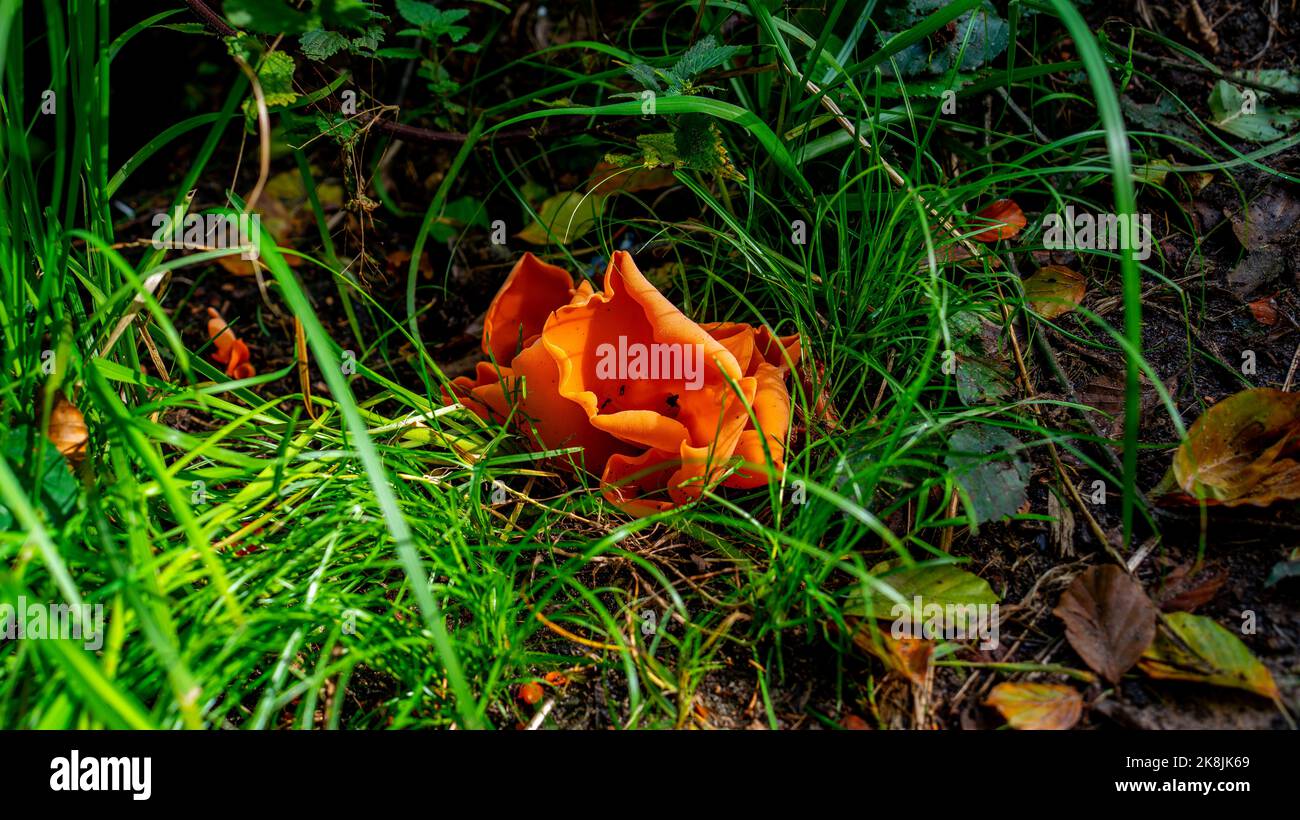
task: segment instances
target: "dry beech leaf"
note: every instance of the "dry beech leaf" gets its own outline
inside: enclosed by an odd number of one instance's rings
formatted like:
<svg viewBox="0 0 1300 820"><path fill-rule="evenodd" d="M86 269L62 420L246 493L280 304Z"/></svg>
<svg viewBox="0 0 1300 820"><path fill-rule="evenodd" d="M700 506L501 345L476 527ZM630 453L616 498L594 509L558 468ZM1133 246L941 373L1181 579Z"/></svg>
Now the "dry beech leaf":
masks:
<svg viewBox="0 0 1300 820"><path fill-rule="evenodd" d="M1270 672L1233 633L1209 618L1184 612L1175 612L1165 616L1164 625L1157 639L1139 661L1139 668L1151 678L1189 681L1249 691L1275 700L1280 698L1279 690Z"/></svg>
<svg viewBox="0 0 1300 820"><path fill-rule="evenodd" d="M1067 267L1059 265L1049 265L1040 268L1023 282L1026 300L1032 310L1046 319L1054 319L1072 311L1081 303L1086 293L1086 283L1083 276Z"/></svg>
<svg viewBox="0 0 1300 820"><path fill-rule="evenodd" d="M1138 582L1116 565L1093 567L1079 575L1062 596L1054 614L1065 623L1067 640L1089 667L1114 684L1133 666L1155 637L1156 609Z"/></svg>
<svg viewBox="0 0 1300 820"><path fill-rule="evenodd" d="M84 459L88 435L88 430L82 413L76 406L59 395L51 412L48 433L48 438L65 458L75 466Z"/></svg>
<svg viewBox="0 0 1300 820"><path fill-rule="evenodd" d="M1078 691L1069 686L1058 684L1004 682L994 687L985 703L997 708L1011 727L1021 730L1066 730L1071 728L1080 720L1082 709L1082 698Z"/></svg>
<svg viewBox="0 0 1300 820"><path fill-rule="evenodd" d="M1002 239L1014 238L1027 224L1027 219L1021 208L1012 199L999 199L986 206L976 214L975 224L980 227L991 225L987 229L971 237L974 241L985 242L992 242Z"/></svg>
<svg viewBox="0 0 1300 820"><path fill-rule="evenodd" d="M661 189L678 183L672 169L665 167L648 168L644 166L622 167L609 162L601 161L592 171L589 192L602 195L618 193L633 193L648 190Z"/></svg>
<svg viewBox="0 0 1300 820"><path fill-rule="evenodd" d="M1300 393L1289 393L1270 388L1253 388L1233 395L1212 406L1195 421L1174 457L1172 469L1173 479L1183 491L1210 504L1265 506L1277 500L1300 500Z"/></svg>

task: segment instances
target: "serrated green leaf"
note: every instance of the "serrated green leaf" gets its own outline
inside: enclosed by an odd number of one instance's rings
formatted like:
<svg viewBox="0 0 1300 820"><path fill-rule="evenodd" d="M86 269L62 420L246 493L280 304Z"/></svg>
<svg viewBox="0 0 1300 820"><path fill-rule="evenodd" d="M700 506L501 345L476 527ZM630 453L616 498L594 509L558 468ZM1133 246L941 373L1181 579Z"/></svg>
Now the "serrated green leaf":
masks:
<svg viewBox="0 0 1300 820"><path fill-rule="evenodd" d="M740 49L734 46L721 46L711 34L694 44L680 57L671 70L671 74L683 83L687 83L695 77L726 62Z"/></svg>
<svg viewBox="0 0 1300 820"><path fill-rule="evenodd" d="M322 62L348 46L350 40L339 33L322 29L314 29L303 34L299 40L301 52L310 59Z"/></svg>
<svg viewBox="0 0 1300 820"><path fill-rule="evenodd" d="M418 28L414 30L405 30L402 34L413 33L435 42L439 37L446 35L452 42L459 42L469 31L467 26L454 25L469 14L466 9L454 9L442 10L423 0L397 0L397 9L402 18Z"/></svg>
<svg viewBox="0 0 1300 820"><path fill-rule="evenodd" d="M293 87L293 79L295 64L291 56L281 51L267 53L257 73L267 108L291 104L299 97ZM257 115L256 101L251 97L244 101L243 108L245 114L246 126L250 129L254 128Z"/></svg>
<svg viewBox="0 0 1300 820"><path fill-rule="evenodd" d="M366 55L372 55L381 45L385 35L383 28L379 26L369 26L362 35L355 37L351 40L351 47L354 52Z"/></svg>
<svg viewBox="0 0 1300 820"><path fill-rule="evenodd" d="M652 67L643 63L637 63L626 66L627 73L646 89L656 91L661 91L662 87L659 81L658 72Z"/></svg>
<svg viewBox="0 0 1300 820"><path fill-rule="evenodd" d="M974 406L1001 403L1014 395L1014 386L1001 364L992 360L980 357L962 357L958 359L955 373L958 396L962 403L968 406Z"/></svg>
<svg viewBox="0 0 1300 820"><path fill-rule="evenodd" d="M947 74L950 70L970 71L992 61L1005 51L1009 42L1009 25L999 17L992 3L984 2L981 7L964 13L926 38L901 50L882 66L888 73L908 77L927 73L933 75ZM902 29L912 29L927 16L948 5L947 0L924 0L909 3L905 12L892 14L892 24ZM903 31L881 31L878 36L882 47Z"/></svg>

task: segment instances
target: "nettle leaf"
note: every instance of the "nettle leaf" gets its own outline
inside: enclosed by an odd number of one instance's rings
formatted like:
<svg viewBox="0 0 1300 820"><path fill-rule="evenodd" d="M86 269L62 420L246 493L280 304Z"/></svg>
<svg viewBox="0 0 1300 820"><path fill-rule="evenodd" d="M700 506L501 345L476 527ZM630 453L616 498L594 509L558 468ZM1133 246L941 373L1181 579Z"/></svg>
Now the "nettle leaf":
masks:
<svg viewBox="0 0 1300 820"><path fill-rule="evenodd" d="M291 104L299 97L293 87L293 77L295 69L295 63L292 57L281 51L275 51L266 55L257 73L258 79L268 108ZM243 107L248 127L252 128L257 116L256 100L252 98L244 101Z"/></svg>
<svg viewBox="0 0 1300 820"><path fill-rule="evenodd" d="M453 42L459 42L469 31L469 27L455 24L469 14L467 9L454 9L442 10L423 0L397 0L398 11L404 20L419 28L404 30L401 34L416 34L430 41L435 41L444 35Z"/></svg>
<svg viewBox="0 0 1300 820"><path fill-rule="evenodd" d="M1293 128L1300 117L1300 108L1276 109L1269 106L1266 102L1270 95L1266 92L1256 91L1252 99L1234 85L1222 79L1214 87L1208 100L1211 113L1211 123L1221 130L1243 139L1255 142L1268 142L1282 138Z"/></svg>
<svg viewBox="0 0 1300 820"><path fill-rule="evenodd" d="M336 32L322 29L315 29L302 35L300 39L300 48L304 55L313 60L323 61L349 46L348 38Z"/></svg>
<svg viewBox="0 0 1300 820"><path fill-rule="evenodd" d="M964 425L949 438L949 454L944 458L954 477L970 498L976 525L1015 514L1027 501L1027 484L1030 477L1030 467L1018 454L1020 442L1004 429L984 424Z"/></svg>
<svg viewBox="0 0 1300 820"><path fill-rule="evenodd" d="M439 20L442 12L431 3L420 0L397 0L396 4L399 15L408 23L419 26Z"/></svg>
<svg viewBox="0 0 1300 820"><path fill-rule="evenodd" d="M709 35L691 46L673 66L671 73L684 84L698 75L723 64L739 51L739 47L719 45L713 36Z"/></svg>
<svg viewBox="0 0 1300 820"><path fill-rule="evenodd" d="M375 25L367 28L363 34L351 40L351 48L356 53L369 56L373 55L382 43L385 33L381 26Z"/></svg>
<svg viewBox="0 0 1300 820"><path fill-rule="evenodd" d="M258 77L268 106L283 105L294 102L297 98L297 94L293 87L293 77L295 69L295 62L291 56L281 51L268 53L258 71Z"/></svg>
<svg viewBox="0 0 1300 820"><path fill-rule="evenodd" d="M935 75L947 73L951 70L970 71L992 61L1005 51L1009 42L1009 26L997 13L993 5L986 1L981 7L967 12L936 31L924 40L907 47L894 56L892 62L884 65L883 70L891 74L896 70L901 76L913 76L925 73ZM893 14L894 31L881 31L878 36L882 45L901 32L921 21L924 17L948 4L946 0L926 0L908 4L907 11Z"/></svg>
<svg viewBox="0 0 1300 820"><path fill-rule="evenodd" d="M642 153L641 162L647 168L667 167L674 169L686 169L717 174L723 178L743 181L744 177L731 162L719 129L706 115L687 114L679 117L676 131L642 135L637 138L637 143Z"/></svg>
<svg viewBox="0 0 1300 820"><path fill-rule="evenodd" d="M223 6L227 20L236 28L247 29L264 34L298 34L307 31L312 26L312 16L292 8L280 0L226 0Z"/></svg>
<svg viewBox="0 0 1300 820"><path fill-rule="evenodd" d="M316 128L316 135L326 136L342 145L349 145L355 140L359 130L346 115L338 113L315 113L314 120Z"/></svg>
<svg viewBox="0 0 1300 820"><path fill-rule="evenodd" d="M262 45L256 38L249 35L241 34L224 38L228 54L232 57L238 57L251 64L256 62L257 56L261 53Z"/></svg>
<svg viewBox="0 0 1300 820"><path fill-rule="evenodd" d="M626 66L627 72L641 85L646 89L658 92L663 90L662 86L659 81L659 72L649 65L642 63L637 63Z"/></svg>

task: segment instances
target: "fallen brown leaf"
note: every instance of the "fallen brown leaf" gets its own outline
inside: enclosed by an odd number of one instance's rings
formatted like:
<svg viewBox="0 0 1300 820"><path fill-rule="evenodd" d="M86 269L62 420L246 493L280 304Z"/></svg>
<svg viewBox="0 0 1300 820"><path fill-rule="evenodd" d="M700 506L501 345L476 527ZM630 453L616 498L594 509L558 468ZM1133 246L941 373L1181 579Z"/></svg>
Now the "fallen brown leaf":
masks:
<svg viewBox="0 0 1300 820"><path fill-rule="evenodd" d="M1079 575L1062 596L1054 614L1065 623L1067 640L1089 667L1114 684L1133 666L1155 637L1156 609L1138 582L1117 566L1107 565L1092 568Z"/></svg>
<svg viewBox="0 0 1300 820"><path fill-rule="evenodd" d="M1067 267L1058 265L1048 265L1040 268L1023 282L1026 300L1032 310L1048 320L1053 319L1072 311L1081 303L1087 292L1086 282L1081 274Z"/></svg>

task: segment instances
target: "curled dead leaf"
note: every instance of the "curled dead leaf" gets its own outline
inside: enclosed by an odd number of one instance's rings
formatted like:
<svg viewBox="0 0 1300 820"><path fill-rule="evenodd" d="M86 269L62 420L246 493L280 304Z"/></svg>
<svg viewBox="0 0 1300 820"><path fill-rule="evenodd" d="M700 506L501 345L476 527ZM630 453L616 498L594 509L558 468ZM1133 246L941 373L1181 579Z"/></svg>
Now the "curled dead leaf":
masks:
<svg viewBox="0 0 1300 820"><path fill-rule="evenodd" d="M1207 409L1188 430L1187 437L1175 453L1172 468L1173 479L1184 492L1209 504L1266 506L1276 501L1300 499L1300 395L1269 388L1253 388L1230 396Z"/></svg>
<svg viewBox="0 0 1300 820"><path fill-rule="evenodd" d="M1189 564L1184 564L1175 568L1163 581L1157 595L1160 608L1163 612L1183 611L1190 612L1212 600L1222 588L1228 579L1228 572L1224 569L1196 568Z"/></svg>

